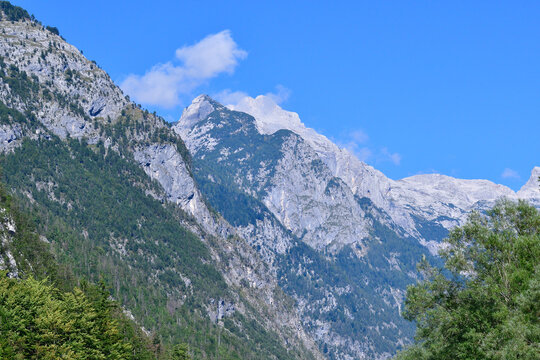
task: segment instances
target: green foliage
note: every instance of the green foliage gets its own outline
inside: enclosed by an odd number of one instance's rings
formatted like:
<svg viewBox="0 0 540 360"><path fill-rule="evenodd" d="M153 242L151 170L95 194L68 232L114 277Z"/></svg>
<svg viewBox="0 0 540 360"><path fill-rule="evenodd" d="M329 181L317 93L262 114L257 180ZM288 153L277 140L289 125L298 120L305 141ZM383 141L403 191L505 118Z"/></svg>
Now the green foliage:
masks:
<svg viewBox="0 0 540 360"><path fill-rule="evenodd" d="M8 219L14 222L16 229L14 233L1 235L9 237L10 241L3 241L0 245L0 257L3 257L8 251L13 255L17 265L17 269L7 269L12 271L16 270L22 276L33 275L40 278L47 277L58 283L65 283L69 281L65 272L60 271L53 256L50 251L49 245L39 239L39 237L35 231L35 226L20 210L17 204L12 198L4 189L4 185L0 184L0 206L3 221ZM4 257L4 263L8 263Z"/></svg>
<svg viewBox="0 0 540 360"><path fill-rule="evenodd" d="M0 10L3 14L2 20L14 21L25 20L25 19L30 20L31 18L27 11L20 7L12 5L9 1L0 1Z"/></svg>
<svg viewBox="0 0 540 360"><path fill-rule="evenodd" d="M405 317L417 323L416 343L398 355L398 359L540 359L540 249L540 211L524 202L515 203L507 201L502 201L485 215L473 214L466 225L452 231L445 241L447 247L440 253L445 261L444 269L432 267L424 261L419 266L426 279L408 288Z"/></svg>
<svg viewBox="0 0 540 360"><path fill-rule="evenodd" d="M47 26L46 25L46 29L52 33L59 36L60 35L59 31L57 27Z"/></svg>
<svg viewBox="0 0 540 360"><path fill-rule="evenodd" d="M187 344L179 344L174 346L170 356L169 358L172 360L191 360L191 356L189 354L189 350Z"/></svg>
<svg viewBox="0 0 540 360"><path fill-rule="evenodd" d="M0 272L0 359L57 359L61 358L78 359L134 359L131 345L125 341L117 323L111 315L111 303L108 299L108 293L104 292L98 302L91 302L78 287L71 292L61 292L45 282L29 278L22 280L8 278L5 272Z"/></svg>
<svg viewBox="0 0 540 360"><path fill-rule="evenodd" d="M6 272L0 272L0 282L8 287L7 291L0 290L0 336L5 342L0 341L0 358L55 358L69 352L69 358L78 358L77 354L72 354L67 343L62 349L56 349L42 343L40 331L35 328L43 325L42 311L48 311L49 307L63 313L60 315L70 315L72 300L81 301L79 305L90 311L91 308L97 311L95 318L97 325L117 324L121 337L120 341L113 336L107 339L112 347L116 347L115 341L127 344L133 359L155 359L154 355L149 349L146 337L138 327L122 313L116 302L109 300L110 295L102 282L99 287L83 282L81 287L84 297L79 289L73 289L77 281L69 269L58 264L52 253L48 243L40 239L35 225L30 216L20 209L16 200L5 191L3 184L0 184L0 205L3 221L13 221L16 231L3 235L8 237L0 245L0 256L8 250L16 259L16 269L6 269L12 271L17 271L19 277L26 279L21 281L6 279ZM87 324L78 323L83 329L73 328L73 321L65 322L66 318L50 312L46 315L49 320L55 322L49 330L54 333L48 341L59 343L65 343L70 341L61 337L70 335L68 330L82 332L84 337L84 332L104 331L103 327L97 330ZM36 348L42 349L32 357L24 355ZM29 302L37 291L38 302ZM14 302L16 307L11 306ZM64 327L69 327L67 331Z"/></svg>

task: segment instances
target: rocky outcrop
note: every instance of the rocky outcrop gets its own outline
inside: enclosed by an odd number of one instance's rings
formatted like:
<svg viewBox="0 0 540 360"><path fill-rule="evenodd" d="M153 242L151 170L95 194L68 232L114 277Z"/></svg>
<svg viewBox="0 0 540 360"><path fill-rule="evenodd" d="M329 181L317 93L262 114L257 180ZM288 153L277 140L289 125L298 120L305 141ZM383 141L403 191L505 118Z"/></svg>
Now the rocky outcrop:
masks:
<svg viewBox="0 0 540 360"><path fill-rule="evenodd" d="M339 250L346 245L359 243L368 237L368 222L363 211L352 193L342 180L335 177L309 145L305 144L301 138L294 134L290 134L284 141L281 148L282 156L275 169L271 181L271 186L263 200L265 204L287 229L291 230L293 234L312 247L318 250L327 249L333 251Z"/></svg>
<svg viewBox="0 0 540 360"><path fill-rule="evenodd" d="M0 55L5 63L4 72L6 76L0 80L0 97L5 104L22 112L34 111L37 118L53 133L63 138L68 135L72 137L87 137L90 142L98 140L98 130L91 119L116 119L124 107L129 103L118 87L114 86L109 76L94 63L85 58L79 50L66 42L58 35L52 33L36 22L26 20L13 22L1 21L2 29L0 36ZM24 71L29 82L40 87L34 89L40 95L15 91L7 80L10 75L9 66L15 66L19 74Z"/></svg>
<svg viewBox="0 0 540 360"><path fill-rule="evenodd" d="M158 182L163 188L167 195L167 200L180 206L183 210L197 218L199 222L206 225L206 229L218 234L212 226L213 218L203 201L195 183L182 157L173 144L160 144L158 143L149 145L145 147L137 147L133 154L134 158L145 171L148 176Z"/></svg>
<svg viewBox="0 0 540 360"><path fill-rule="evenodd" d="M5 208L0 208L0 270L8 270L7 276L13 278L19 276L18 266L12 251L12 246L13 236L17 231L15 222L6 210Z"/></svg>

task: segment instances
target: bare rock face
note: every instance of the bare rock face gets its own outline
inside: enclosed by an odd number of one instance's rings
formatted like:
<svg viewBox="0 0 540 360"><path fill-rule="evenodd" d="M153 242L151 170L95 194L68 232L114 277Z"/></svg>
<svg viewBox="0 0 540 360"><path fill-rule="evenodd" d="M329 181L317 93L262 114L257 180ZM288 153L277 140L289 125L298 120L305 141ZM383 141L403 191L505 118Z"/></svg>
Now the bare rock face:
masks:
<svg viewBox="0 0 540 360"><path fill-rule="evenodd" d="M405 233L425 241L433 240L422 238L417 219L433 222L448 230L457 225L462 224L471 210L481 210L491 207L498 198L523 199L535 203L540 202L540 190L537 184L538 180L539 167L533 168L530 181L517 193L507 187L484 180L465 180L437 174L418 175L396 181L388 178L379 171L359 160L345 149L341 149L324 136L305 126L296 113L284 110L265 95L254 98L247 97L230 108L250 114L255 117L257 130L262 134L272 134L285 128L299 135L319 156L335 176L341 179L355 195L367 198L389 215L394 225L398 226Z"/></svg>
<svg viewBox="0 0 540 360"><path fill-rule="evenodd" d="M17 231L15 222L12 218L6 211L4 208L0 208L0 270L8 270L7 276L13 278L19 277L19 269L11 248L13 240L13 236Z"/></svg>
<svg viewBox="0 0 540 360"><path fill-rule="evenodd" d="M369 236L364 212L347 186L340 179L336 178L320 159L318 155L298 136L292 134L284 140L281 150L282 156L278 163L271 181L271 186L263 200L265 204L287 229L291 230L293 234L315 249L339 250L345 245L358 243Z"/></svg>
<svg viewBox="0 0 540 360"><path fill-rule="evenodd" d="M158 181L168 195L168 201L180 205L187 212L200 218L206 214L200 213L206 210L197 188L182 157L177 150L172 144L153 144L146 147L137 149L134 153L134 158L143 168L149 177Z"/></svg>
<svg viewBox="0 0 540 360"><path fill-rule="evenodd" d="M517 197L523 199L527 199L532 202L535 206L540 207L540 166L535 166L531 172L531 176L527 182L517 193Z"/></svg>
<svg viewBox="0 0 540 360"><path fill-rule="evenodd" d="M37 23L29 21L20 21L14 22L2 21L2 32L0 36L0 54L8 66L13 65L21 72L25 72L32 81L41 87L41 95L37 100L35 94L13 93L6 82L0 80L0 97L5 104L22 112L33 110L40 121L53 133L63 138L68 135L77 138L84 136L90 139L97 139L97 131L90 119L101 118L117 118L124 107L129 103L119 88L114 85L108 75L94 63L86 59L77 48L67 43L59 36L50 32ZM27 99L25 95L31 95L32 99Z"/></svg>
<svg viewBox="0 0 540 360"><path fill-rule="evenodd" d="M2 124L0 127L0 151L5 152L13 150L21 142L23 135L23 131L20 125L12 125Z"/></svg>

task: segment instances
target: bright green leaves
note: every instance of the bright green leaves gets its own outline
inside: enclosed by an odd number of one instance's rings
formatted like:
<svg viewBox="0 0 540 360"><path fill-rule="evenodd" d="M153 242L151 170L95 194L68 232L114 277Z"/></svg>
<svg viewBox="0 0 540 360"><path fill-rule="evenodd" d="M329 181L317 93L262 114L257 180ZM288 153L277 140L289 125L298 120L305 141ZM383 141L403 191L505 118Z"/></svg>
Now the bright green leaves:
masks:
<svg viewBox="0 0 540 360"><path fill-rule="evenodd" d="M80 289L64 293L43 281L39 281L29 278L24 280L8 279L3 271L0 275L0 358L7 359L130 359L132 353L130 344L125 341L116 321L110 314L111 307L101 307L95 305L100 303L91 301ZM106 298L107 294L103 293L103 301L110 302Z"/></svg>
<svg viewBox="0 0 540 360"><path fill-rule="evenodd" d="M417 343L396 356L400 359L540 359L540 246L540 212L524 202L515 203L502 201L484 215L473 214L465 225L452 231L441 254L446 263L444 269L431 268L425 261L420 264L420 269L425 279L407 290L405 318L418 322Z"/></svg>

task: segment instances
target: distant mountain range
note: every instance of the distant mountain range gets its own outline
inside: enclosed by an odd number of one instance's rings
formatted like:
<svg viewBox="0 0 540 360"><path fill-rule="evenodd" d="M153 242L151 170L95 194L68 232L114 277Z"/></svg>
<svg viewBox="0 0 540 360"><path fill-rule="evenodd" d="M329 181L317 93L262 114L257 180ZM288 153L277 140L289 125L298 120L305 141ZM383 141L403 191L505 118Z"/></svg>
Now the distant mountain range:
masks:
<svg viewBox="0 0 540 360"><path fill-rule="evenodd" d="M21 9L3 4L0 37L0 162L6 186L35 220L41 237L61 264L78 276L94 281L104 278L111 287L111 293L143 330L167 344L187 342L198 359L387 359L412 338L415 326L400 317L405 287L417 280L416 263L423 257L438 263L437 246L451 228L463 222L471 211L490 208L498 198L524 199L540 207L540 167L534 167L530 179L519 192L485 180L462 180L440 175L419 175L394 181L303 124L297 114L283 110L267 97L246 98L235 106L224 106L204 94L196 98L174 125L132 103L102 69L61 37L56 29L45 28ZM6 246L0 249L0 266L19 276L32 275L32 267L21 266Z"/></svg>

